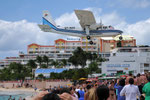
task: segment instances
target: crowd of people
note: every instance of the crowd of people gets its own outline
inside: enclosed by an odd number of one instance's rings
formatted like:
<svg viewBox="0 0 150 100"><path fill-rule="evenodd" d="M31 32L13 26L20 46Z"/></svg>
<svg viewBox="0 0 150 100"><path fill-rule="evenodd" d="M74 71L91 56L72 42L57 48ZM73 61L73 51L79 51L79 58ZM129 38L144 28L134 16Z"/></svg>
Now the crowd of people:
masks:
<svg viewBox="0 0 150 100"><path fill-rule="evenodd" d="M49 89L44 89L46 90L41 92L32 99L34 100L150 100L150 75L143 74L143 75L138 74L137 76L133 76L132 74L128 74L130 75L125 78L123 78L108 80L104 80L94 81L90 83L84 83L76 84L66 87L59 86L57 87L51 87L50 85Z"/></svg>

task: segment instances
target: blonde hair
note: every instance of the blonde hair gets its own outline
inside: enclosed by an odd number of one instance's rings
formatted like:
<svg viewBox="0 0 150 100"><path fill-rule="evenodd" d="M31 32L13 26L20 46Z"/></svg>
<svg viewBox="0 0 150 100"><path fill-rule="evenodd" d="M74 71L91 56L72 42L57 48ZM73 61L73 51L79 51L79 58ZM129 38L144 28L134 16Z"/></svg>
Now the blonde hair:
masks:
<svg viewBox="0 0 150 100"><path fill-rule="evenodd" d="M89 97L88 95L88 100L97 100L96 89L97 88L92 88L88 91Z"/></svg>

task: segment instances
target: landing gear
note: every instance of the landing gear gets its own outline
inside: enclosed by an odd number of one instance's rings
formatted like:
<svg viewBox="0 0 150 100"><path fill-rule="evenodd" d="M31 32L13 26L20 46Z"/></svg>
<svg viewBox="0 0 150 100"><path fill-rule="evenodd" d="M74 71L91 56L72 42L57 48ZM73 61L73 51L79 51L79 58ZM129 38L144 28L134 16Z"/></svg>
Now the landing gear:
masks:
<svg viewBox="0 0 150 100"><path fill-rule="evenodd" d="M93 42L94 41L89 41L89 45L90 43L92 46Z"/></svg>
<svg viewBox="0 0 150 100"><path fill-rule="evenodd" d="M90 36L88 34L86 38L87 38L88 41L89 39L89 44L92 45L93 43L93 41L92 41Z"/></svg>
<svg viewBox="0 0 150 100"><path fill-rule="evenodd" d="M120 42L123 38L121 35L119 38Z"/></svg>
<svg viewBox="0 0 150 100"><path fill-rule="evenodd" d="M87 38L89 40L92 38L88 35Z"/></svg>

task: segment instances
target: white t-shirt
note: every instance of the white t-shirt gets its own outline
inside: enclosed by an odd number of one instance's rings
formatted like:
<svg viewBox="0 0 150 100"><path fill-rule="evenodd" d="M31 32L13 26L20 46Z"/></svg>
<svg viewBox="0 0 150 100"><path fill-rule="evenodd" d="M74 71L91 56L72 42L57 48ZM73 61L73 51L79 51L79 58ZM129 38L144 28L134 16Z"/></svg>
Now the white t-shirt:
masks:
<svg viewBox="0 0 150 100"><path fill-rule="evenodd" d="M123 96L125 95L126 99L127 100L137 100L136 96L140 97L141 95L139 91L138 86L134 85L127 84L129 85L123 86L125 87L121 90L120 95Z"/></svg>
<svg viewBox="0 0 150 100"><path fill-rule="evenodd" d="M75 89L76 93L77 92L81 89Z"/></svg>

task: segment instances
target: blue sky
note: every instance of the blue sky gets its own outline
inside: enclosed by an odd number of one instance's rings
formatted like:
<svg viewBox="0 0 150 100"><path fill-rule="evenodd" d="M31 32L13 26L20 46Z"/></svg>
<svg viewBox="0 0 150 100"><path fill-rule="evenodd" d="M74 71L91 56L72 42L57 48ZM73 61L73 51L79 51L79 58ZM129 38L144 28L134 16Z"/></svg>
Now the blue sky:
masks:
<svg viewBox="0 0 150 100"><path fill-rule="evenodd" d="M38 43L44 45L48 45L52 44L54 40L59 38L61 37L66 38L67 36L58 35L51 33L47 33L41 32L37 25L38 24L42 22L42 11L45 10L49 10L56 23L62 26L69 25L71 26L74 25L79 27L78 21L74 13L75 8L76 9L86 9L91 10L94 14L97 21L98 23L100 18L102 19L104 24L110 24L117 28L118 28L124 31L124 34L129 34L133 36L137 39L137 44L146 44L150 45L149 37L150 31L150 0L1 0L0 3L0 59L1 59L7 56L17 56L19 51L22 51L26 53L27 48L27 44L28 45L32 43Z"/></svg>
<svg viewBox="0 0 150 100"><path fill-rule="evenodd" d="M58 18L61 15L68 12L69 13L70 13L75 9L83 9L91 7L100 8L104 9L103 10L103 13L110 13L114 11L118 12L121 17L125 17L126 21L130 22L128 23L133 23L140 20L144 20L148 18L149 18L150 14L149 12L150 8L150 4L142 7L142 5L136 6L136 5L134 6L135 3L132 1L138 2L147 1L145 5L146 5L148 1L149 4L149 0L52 0L54 1L50 0L1 0L0 5L1 9L0 10L1 16L0 14L0 19L10 21L16 21L26 19L27 21L40 23L41 19L41 14L43 10L49 10L53 16L54 18Z"/></svg>

